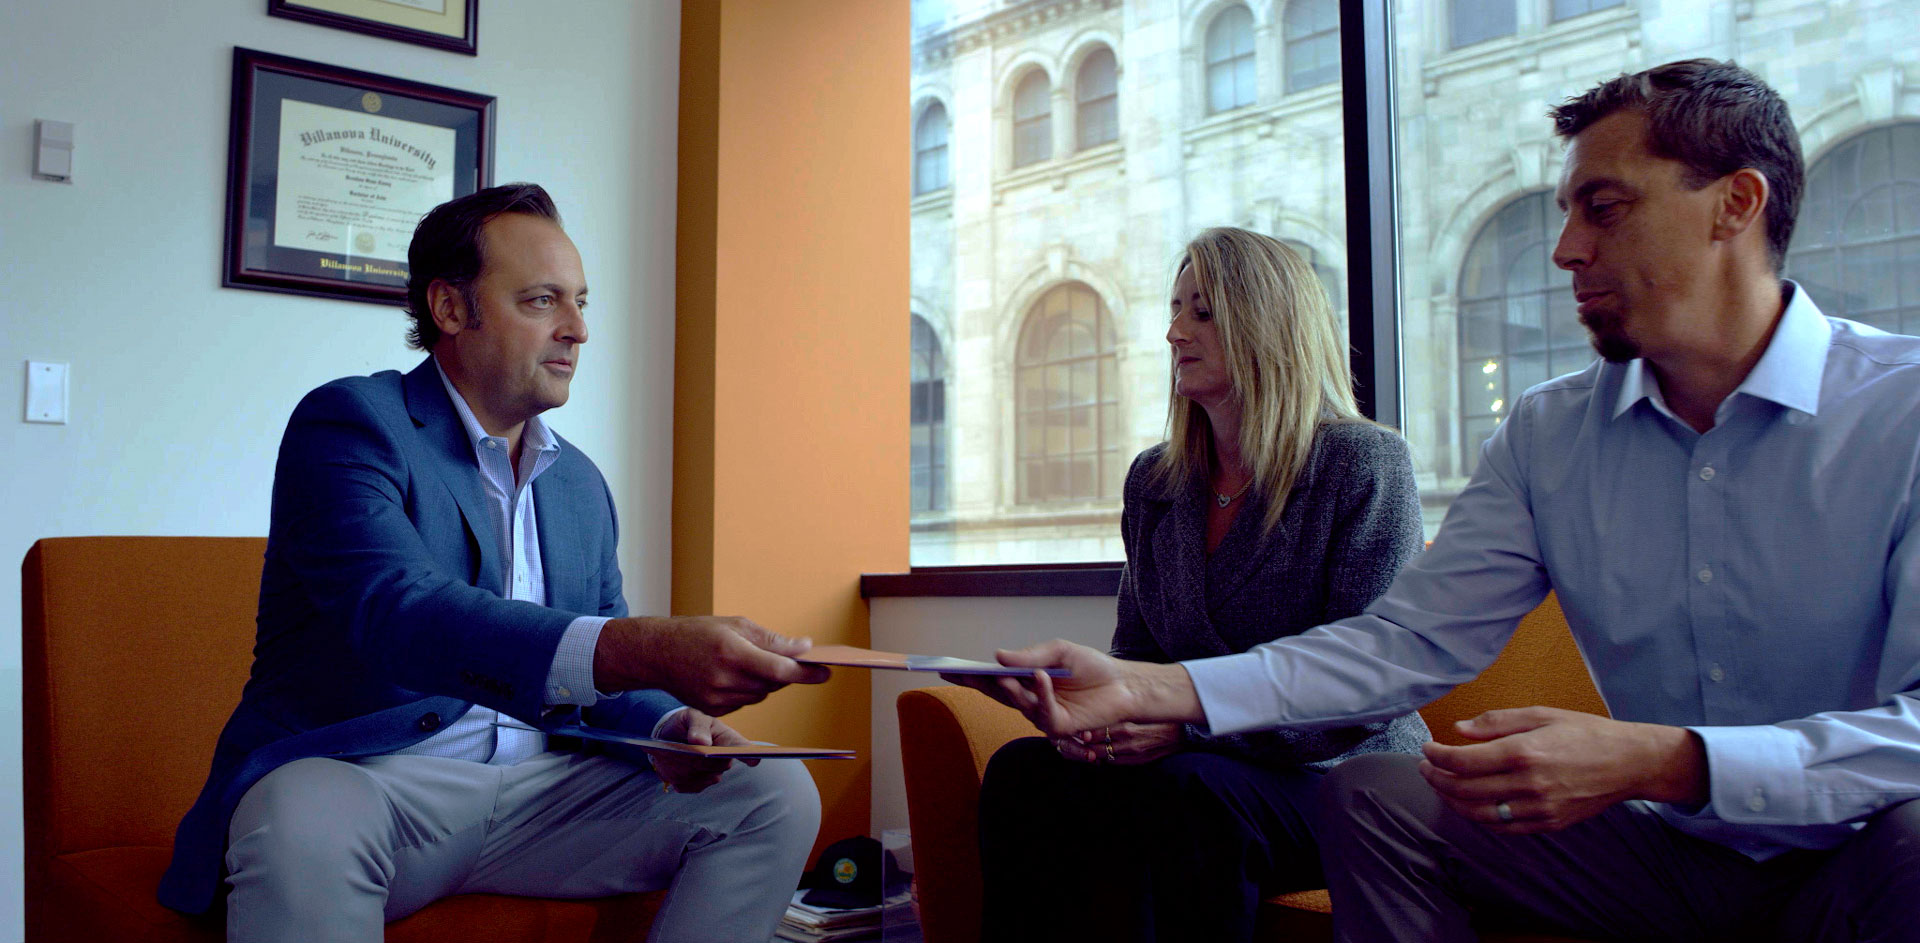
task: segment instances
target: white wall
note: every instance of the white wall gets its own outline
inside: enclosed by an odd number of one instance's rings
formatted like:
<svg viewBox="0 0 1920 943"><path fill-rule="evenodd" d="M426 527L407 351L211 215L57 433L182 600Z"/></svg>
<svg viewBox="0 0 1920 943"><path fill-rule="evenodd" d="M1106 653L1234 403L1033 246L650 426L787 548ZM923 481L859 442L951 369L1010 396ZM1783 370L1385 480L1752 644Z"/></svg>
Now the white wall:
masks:
<svg viewBox="0 0 1920 943"><path fill-rule="evenodd" d="M886 597L870 599L871 645L878 650L991 660L996 648L1017 648L1060 637L1106 651L1112 638L1115 621L1115 597ZM869 834L878 837L887 829L906 829L909 823L902 771L899 727L895 699L908 689L946 684L936 676L904 672L872 671L872 801Z"/></svg>
<svg viewBox="0 0 1920 943"><path fill-rule="evenodd" d="M0 3L0 454L0 733L0 941L21 939L19 562L38 537L100 534L259 535L266 533L272 461L285 418L305 390L337 376L411 367L420 357L403 346L404 317L396 308L220 288L232 47L237 45L498 96L494 179L539 181L552 192L583 255L594 298L590 336L570 404L551 416L556 428L597 460L620 506L628 601L638 610L666 611L668 599L675 155L677 128L679 4L665 0L489 0L481 5L477 59L267 16L261 0L190 0L178 3L65 0ZM71 363L71 423L61 426L23 424L24 360ZM76 123L75 182L69 186L31 179L32 122L38 117Z"/></svg>

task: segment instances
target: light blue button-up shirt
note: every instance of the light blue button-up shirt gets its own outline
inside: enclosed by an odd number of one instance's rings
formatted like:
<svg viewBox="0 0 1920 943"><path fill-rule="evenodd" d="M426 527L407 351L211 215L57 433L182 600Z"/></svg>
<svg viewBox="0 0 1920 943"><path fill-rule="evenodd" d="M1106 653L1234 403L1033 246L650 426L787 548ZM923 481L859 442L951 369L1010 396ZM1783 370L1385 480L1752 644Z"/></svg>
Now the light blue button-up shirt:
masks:
<svg viewBox="0 0 1920 943"><path fill-rule="evenodd" d="M498 541L505 572L501 574L508 598L545 606L547 595L532 488L534 480L559 457L561 445L539 416L530 418L524 427L521 466L524 473L517 482L507 438L488 434L435 360L436 369L474 450L494 539ZM452 757L509 766L545 749L544 735L519 725L525 722L509 717L497 727L502 714L477 704L443 730L428 739L397 752ZM607 617L582 616L572 620L560 641L546 683L546 704L592 706L600 697L593 687L593 653Z"/></svg>
<svg viewBox="0 0 1920 943"><path fill-rule="evenodd" d="M1210 725L1218 733L1288 725L1331 726L1390 717L1424 705L1491 664L1524 614L1554 589L1603 698L1617 719L1689 727L1701 736L1708 760L1711 800L1699 810L1655 805L1669 824L1764 859L1789 848L1833 848L1878 809L1920 796L1920 537L1914 492L1920 483L1920 340L1821 315L1804 293L1786 282L1787 306L1765 353L1701 435L1672 415L1646 363L1602 363L1529 389L1485 446L1471 483L1454 502L1430 550L1415 558L1365 614L1235 655L1186 663Z"/></svg>

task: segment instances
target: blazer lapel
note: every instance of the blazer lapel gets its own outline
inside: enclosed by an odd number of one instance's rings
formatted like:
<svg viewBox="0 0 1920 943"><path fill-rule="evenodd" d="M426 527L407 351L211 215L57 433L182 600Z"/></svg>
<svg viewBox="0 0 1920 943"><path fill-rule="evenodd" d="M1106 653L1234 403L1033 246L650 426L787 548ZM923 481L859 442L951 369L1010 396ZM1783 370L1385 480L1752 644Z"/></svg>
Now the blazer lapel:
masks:
<svg viewBox="0 0 1920 943"><path fill-rule="evenodd" d="M409 416L420 436L431 467L452 495L466 529L470 553L477 562L477 572L470 574L475 586L505 596L499 552L500 541L486 508L474 451L430 355L426 361L405 376L403 383Z"/></svg>

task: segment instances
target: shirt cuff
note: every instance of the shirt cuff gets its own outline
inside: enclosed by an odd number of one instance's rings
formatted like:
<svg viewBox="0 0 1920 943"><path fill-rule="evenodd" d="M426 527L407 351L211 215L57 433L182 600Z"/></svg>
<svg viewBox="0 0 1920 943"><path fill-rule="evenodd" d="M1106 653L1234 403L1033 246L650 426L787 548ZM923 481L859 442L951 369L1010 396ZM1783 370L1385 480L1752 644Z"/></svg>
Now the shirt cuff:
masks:
<svg viewBox="0 0 1920 943"><path fill-rule="evenodd" d="M1181 662L1191 680L1205 716L1204 731L1215 736L1272 726L1269 718L1279 715L1279 707L1276 688L1268 678L1257 655L1242 653Z"/></svg>
<svg viewBox="0 0 1920 943"><path fill-rule="evenodd" d="M604 696L594 688L594 654L599 636L610 617L581 616L571 622L561 637L547 676L545 701L548 706L568 705L591 706Z"/></svg>
<svg viewBox="0 0 1920 943"><path fill-rule="evenodd" d="M1727 822L1757 824L1805 824L1808 820L1807 794L1801 784L1802 765L1796 746L1796 734L1773 726L1733 726L1729 727L1688 727L1703 740L1708 763L1710 802L1708 812Z"/></svg>

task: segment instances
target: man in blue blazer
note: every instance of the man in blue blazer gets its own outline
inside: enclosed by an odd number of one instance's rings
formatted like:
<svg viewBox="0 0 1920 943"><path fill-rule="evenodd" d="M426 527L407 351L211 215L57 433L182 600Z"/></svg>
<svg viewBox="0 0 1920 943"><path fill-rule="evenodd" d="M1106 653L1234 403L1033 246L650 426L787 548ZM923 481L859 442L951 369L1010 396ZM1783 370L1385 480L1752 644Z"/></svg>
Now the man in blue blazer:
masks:
<svg viewBox="0 0 1920 943"><path fill-rule="evenodd" d="M217 745L208 784L181 824L160 900L194 914L218 907L224 877L229 940L378 941L385 925L445 895L474 892L580 897L668 888L651 940L767 940L780 918L818 829L818 797L809 775L794 762L750 766L635 752L552 751L529 722L580 718L592 725L694 743L746 742L714 717L790 683L824 681L826 670L792 660L808 647L740 618L630 618L616 560L616 519L607 485L592 462L546 426L539 414L564 403L587 331L584 269L547 193L528 183L491 188L440 206L421 221L410 249L411 344L430 353L415 370L336 380L310 393L293 412L277 462L252 676Z"/></svg>

